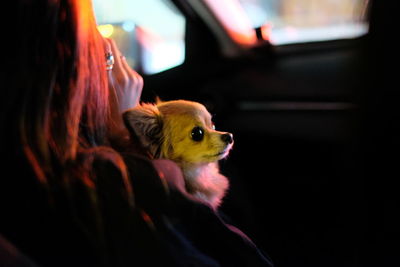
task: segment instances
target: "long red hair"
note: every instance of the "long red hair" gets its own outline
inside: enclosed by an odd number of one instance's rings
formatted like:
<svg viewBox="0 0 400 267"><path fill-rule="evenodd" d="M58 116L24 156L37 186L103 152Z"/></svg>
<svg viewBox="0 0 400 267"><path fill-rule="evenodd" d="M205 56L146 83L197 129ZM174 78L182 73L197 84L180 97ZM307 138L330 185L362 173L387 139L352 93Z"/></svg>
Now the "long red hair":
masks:
<svg viewBox="0 0 400 267"><path fill-rule="evenodd" d="M39 180L44 184L48 183L49 178L57 176L55 168L63 171L67 166L75 165L79 153L88 154L108 145L107 129L108 131L110 109L109 102L109 92L105 62L104 41L98 31L90 0L20 0L16 6L16 15L15 28L10 39L10 51L15 54L8 63L7 75L10 81L5 88L5 95L1 123L8 126L8 134L2 134L2 139L11 139L8 144L2 142L5 148L11 150L17 147L29 162ZM125 166L118 153L108 147L105 154L121 171L126 176Z"/></svg>

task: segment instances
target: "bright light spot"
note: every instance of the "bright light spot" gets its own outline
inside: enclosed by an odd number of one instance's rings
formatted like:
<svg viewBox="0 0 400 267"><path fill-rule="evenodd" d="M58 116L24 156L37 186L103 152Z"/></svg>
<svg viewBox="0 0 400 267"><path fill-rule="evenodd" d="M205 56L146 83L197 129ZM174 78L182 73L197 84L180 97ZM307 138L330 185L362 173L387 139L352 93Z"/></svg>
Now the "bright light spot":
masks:
<svg viewBox="0 0 400 267"><path fill-rule="evenodd" d="M288 39L293 40L299 38L299 33L298 29L294 28L296 27L290 26L286 26L284 29L285 32Z"/></svg>
<svg viewBox="0 0 400 267"><path fill-rule="evenodd" d="M127 32L132 32L135 28L135 23L132 21L126 21L122 24L122 28Z"/></svg>
<svg viewBox="0 0 400 267"><path fill-rule="evenodd" d="M186 21L183 15L170 1L160 0L92 0L98 24L101 25L99 28L103 36L111 37L117 44L122 53L124 54L129 65L143 71L147 74L153 74L176 66L182 63L185 59L185 43L184 45L186 26Z"/></svg>
<svg viewBox="0 0 400 267"><path fill-rule="evenodd" d="M104 25L100 25L99 24L98 29L100 33L103 37L108 38L112 36L110 35L112 35L114 31L114 27L110 24L106 24Z"/></svg>
<svg viewBox="0 0 400 267"><path fill-rule="evenodd" d="M269 40L270 42L271 36L272 25L269 23L265 23L265 24L261 26L261 28L262 38L265 40Z"/></svg>
<svg viewBox="0 0 400 267"><path fill-rule="evenodd" d="M150 74L159 72L181 64L184 62L185 56L185 47L183 41L177 41L173 42L167 42L157 43L153 44L151 51L145 49L144 53L143 64L144 72Z"/></svg>
<svg viewBox="0 0 400 267"><path fill-rule="evenodd" d="M337 25L318 27L311 27L305 28L289 26L281 28L276 28L272 27L270 38L271 43L275 45L282 45L295 43L299 43L331 40L348 39L356 38L364 35L368 33L368 23L350 23L348 24Z"/></svg>

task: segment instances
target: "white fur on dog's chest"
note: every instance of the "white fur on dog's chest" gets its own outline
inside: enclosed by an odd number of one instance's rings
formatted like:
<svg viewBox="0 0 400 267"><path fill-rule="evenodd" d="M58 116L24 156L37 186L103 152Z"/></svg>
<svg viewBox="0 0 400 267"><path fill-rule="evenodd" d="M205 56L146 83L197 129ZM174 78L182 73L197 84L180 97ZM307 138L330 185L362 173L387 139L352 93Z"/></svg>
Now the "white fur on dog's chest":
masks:
<svg viewBox="0 0 400 267"><path fill-rule="evenodd" d="M192 195L208 202L215 208L219 206L229 186L229 182L227 178L219 172L218 163L216 162L212 162L200 166L190 167L182 167L184 175L187 188Z"/></svg>

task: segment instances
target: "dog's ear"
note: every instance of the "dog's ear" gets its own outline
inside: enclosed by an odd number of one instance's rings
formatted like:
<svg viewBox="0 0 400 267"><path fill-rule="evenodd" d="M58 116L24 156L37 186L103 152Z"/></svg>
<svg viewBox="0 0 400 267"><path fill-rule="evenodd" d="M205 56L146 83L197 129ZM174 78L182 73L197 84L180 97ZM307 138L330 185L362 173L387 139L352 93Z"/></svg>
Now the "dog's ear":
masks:
<svg viewBox="0 0 400 267"><path fill-rule="evenodd" d="M162 131L163 125L162 116L156 105L143 103L136 107L128 110L123 113L123 119L126 126L132 135L136 136L139 140L142 146L154 157L158 157L159 151L162 141Z"/></svg>

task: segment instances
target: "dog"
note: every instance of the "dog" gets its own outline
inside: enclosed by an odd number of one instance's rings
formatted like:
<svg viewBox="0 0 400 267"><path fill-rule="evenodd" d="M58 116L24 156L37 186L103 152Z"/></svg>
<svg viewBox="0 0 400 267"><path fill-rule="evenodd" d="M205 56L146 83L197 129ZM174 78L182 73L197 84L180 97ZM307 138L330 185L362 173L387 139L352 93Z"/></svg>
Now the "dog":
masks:
<svg viewBox="0 0 400 267"><path fill-rule="evenodd" d="M123 118L126 126L132 135L139 139L139 141L145 150L150 154L153 159L168 159L173 161L179 165L182 170L185 181L186 191L196 198L206 202L216 209L219 207L229 187L229 180L219 172L218 161L226 157L233 146L234 141L232 133L216 131L212 120L212 116L203 105L197 102L182 100L164 101L159 101L155 104L146 103L142 103L136 107L128 110L123 113Z"/></svg>

